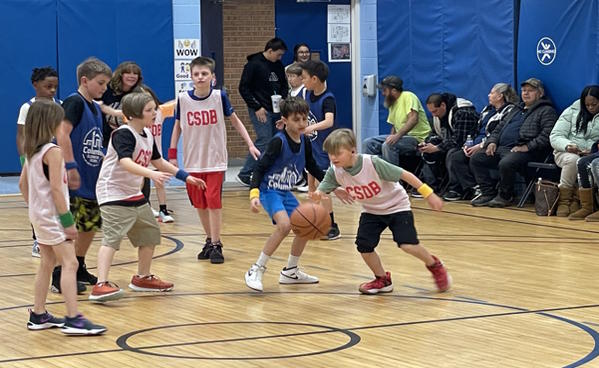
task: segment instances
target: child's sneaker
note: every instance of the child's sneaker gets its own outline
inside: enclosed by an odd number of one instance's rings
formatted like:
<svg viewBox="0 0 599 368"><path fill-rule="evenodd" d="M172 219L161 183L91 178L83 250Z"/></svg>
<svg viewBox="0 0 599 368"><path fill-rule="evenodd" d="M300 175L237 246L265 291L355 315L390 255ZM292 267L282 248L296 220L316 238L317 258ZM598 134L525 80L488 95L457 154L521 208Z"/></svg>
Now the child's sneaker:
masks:
<svg viewBox="0 0 599 368"><path fill-rule="evenodd" d="M115 284L111 282L107 281L108 282L101 282L95 285L94 286L89 296L89 301L101 303L108 301L117 300L123 297L124 291Z"/></svg>
<svg viewBox="0 0 599 368"><path fill-rule="evenodd" d="M64 334L71 335L98 335L103 333L108 329L104 326L94 324L90 321L83 317L84 316L80 314L72 318L66 317L64 325L61 330Z"/></svg>
<svg viewBox="0 0 599 368"><path fill-rule="evenodd" d="M212 247L210 251L209 257L212 264L220 264L224 263L224 258L222 250L222 245L219 240L218 242L214 243L212 243Z"/></svg>
<svg viewBox="0 0 599 368"><path fill-rule="evenodd" d="M162 222L163 223L172 223L174 222L174 218L169 214L165 212L161 211L159 211L158 221Z"/></svg>
<svg viewBox="0 0 599 368"><path fill-rule="evenodd" d="M52 281L50 289L51 289L51 292L60 294L61 293L60 280L60 276L57 278L53 278ZM77 294L79 295L83 294L86 290L86 286L83 282L79 281L77 281Z"/></svg>
<svg viewBox="0 0 599 368"><path fill-rule="evenodd" d="M364 294L369 294L374 295L372 294L391 292L393 288L390 272L386 272L385 277L376 277L374 280L361 284L359 288L359 291Z"/></svg>
<svg viewBox="0 0 599 368"><path fill-rule="evenodd" d="M154 217L157 218L158 218L160 214L159 211L158 211L151 207L152 212Z"/></svg>
<svg viewBox="0 0 599 368"><path fill-rule="evenodd" d="M159 292L171 291L175 285L172 283L160 280L157 276L150 274L152 275L143 276L135 275L133 276L128 287L134 291L141 291Z"/></svg>
<svg viewBox="0 0 599 368"><path fill-rule="evenodd" d="M302 271L296 266L288 269L285 266L280 273L279 284L306 284L319 283L319 278L309 275Z"/></svg>
<svg viewBox="0 0 599 368"><path fill-rule="evenodd" d="M78 268L77 273L77 281L85 284L94 285L96 284L98 280L97 277L92 274L87 270L85 262Z"/></svg>
<svg viewBox="0 0 599 368"><path fill-rule="evenodd" d="M32 246L32 257L41 258L40 249L37 240L35 239Z"/></svg>
<svg viewBox="0 0 599 368"><path fill-rule="evenodd" d="M327 235L322 237L321 240L336 240L340 238L341 238L340 230L339 229L337 224L335 223L333 223Z"/></svg>
<svg viewBox="0 0 599 368"><path fill-rule="evenodd" d="M40 330L52 328L57 327L62 327L65 323L65 319L55 317L48 312L41 314L36 314L30 309L29 311L30 315L29 320L26 327L30 330Z"/></svg>
<svg viewBox="0 0 599 368"><path fill-rule="evenodd" d="M438 290L440 292L445 292L450 288L451 284L451 278L443 264L437 257L433 256L435 263L431 266L427 266L428 270L431 272Z"/></svg>
<svg viewBox="0 0 599 368"><path fill-rule="evenodd" d="M263 275L267 267L261 266L256 265L258 264L253 264L249 270L245 274L245 282L248 287L257 291L263 291L263 286L262 281Z"/></svg>
<svg viewBox="0 0 599 368"><path fill-rule="evenodd" d="M212 245L211 240L210 238L207 238L201 252L197 255L197 259L200 260L205 260L210 258L210 253L212 249Z"/></svg>

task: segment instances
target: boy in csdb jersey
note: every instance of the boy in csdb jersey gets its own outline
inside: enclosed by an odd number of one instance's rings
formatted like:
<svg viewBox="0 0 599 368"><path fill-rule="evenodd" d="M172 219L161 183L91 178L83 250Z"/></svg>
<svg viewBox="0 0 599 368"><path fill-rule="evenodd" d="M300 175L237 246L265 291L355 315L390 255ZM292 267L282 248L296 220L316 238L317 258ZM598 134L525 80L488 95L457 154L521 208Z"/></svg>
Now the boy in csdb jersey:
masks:
<svg viewBox="0 0 599 368"><path fill-rule="evenodd" d="M210 259L212 264L224 263L221 239L222 204L221 199L223 178L227 168L227 157L225 116L230 117L231 122L248 146L250 152L256 160L260 153L253 143L246 129L234 111L224 90L212 89L212 82L214 75L215 63L213 59L199 56L190 63L191 78L194 84L194 89L179 94L175 114L175 123L172 134L168 157L172 164L177 164L177 145L180 135L183 134L183 166L190 174L205 181L206 185L205 190L187 184L187 192L193 206L197 209L203 228L207 235L204 247L198 255L198 259Z"/></svg>

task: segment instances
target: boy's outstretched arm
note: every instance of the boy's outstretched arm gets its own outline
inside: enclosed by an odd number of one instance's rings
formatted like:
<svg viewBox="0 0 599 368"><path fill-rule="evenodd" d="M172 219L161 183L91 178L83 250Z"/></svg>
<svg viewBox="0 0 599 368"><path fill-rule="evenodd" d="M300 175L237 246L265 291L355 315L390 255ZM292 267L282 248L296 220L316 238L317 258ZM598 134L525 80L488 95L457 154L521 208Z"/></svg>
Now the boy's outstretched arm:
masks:
<svg viewBox="0 0 599 368"><path fill-rule="evenodd" d="M404 170L399 178L418 190L419 193L423 195L428 202L429 206L433 209L438 211L442 209L443 205L442 199L438 197L428 185L423 183L420 179L410 172Z"/></svg>
<svg viewBox="0 0 599 368"><path fill-rule="evenodd" d="M162 158L159 158L151 161L152 163L159 171L168 173L174 176L178 179L183 181L189 184L197 186L202 189L206 189L206 184L204 180L194 177L190 175L184 170L180 169L176 166Z"/></svg>
<svg viewBox="0 0 599 368"><path fill-rule="evenodd" d="M249 149L250 154L254 157L257 161L261 153L255 146L250 137L245 127L235 112L233 112L230 117L232 124L245 142Z"/></svg>

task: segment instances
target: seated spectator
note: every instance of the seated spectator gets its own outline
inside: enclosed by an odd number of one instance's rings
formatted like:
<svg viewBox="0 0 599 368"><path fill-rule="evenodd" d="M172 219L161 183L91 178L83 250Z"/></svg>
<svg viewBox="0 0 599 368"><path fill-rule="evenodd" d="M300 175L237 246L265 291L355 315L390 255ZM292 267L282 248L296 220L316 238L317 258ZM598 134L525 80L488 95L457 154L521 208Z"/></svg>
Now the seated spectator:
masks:
<svg viewBox="0 0 599 368"><path fill-rule="evenodd" d="M544 96L544 90L542 82L535 78L531 78L521 83L522 97L523 103L519 105L518 113L514 113L511 119L502 120L487 139L481 150L472 156L470 166L482 193L480 197L472 201L473 206L505 207L511 205L513 198L513 190L516 173L525 171L529 161L543 161L550 151L549 135L557 119L557 114L550 100ZM491 171L499 169L499 183L497 191L497 180L492 178Z"/></svg>
<svg viewBox="0 0 599 368"><path fill-rule="evenodd" d="M390 134L372 137L365 140L362 149L363 153L381 156L386 161L397 166L406 166L408 159L419 155L418 146L432 131L421 103L417 96L413 92L403 90L403 82L398 76L386 76L379 85L385 98L384 105L389 111L387 122L392 125Z"/></svg>
<svg viewBox="0 0 599 368"><path fill-rule="evenodd" d="M590 145L591 149L591 153L578 158L576 162L579 188L578 192L580 200L581 208L577 211L570 213L569 218L571 220L599 221L599 212L593 212L593 185L592 180L594 180L595 184L599 182L599 155L597 142ZM567 112L570 112L572 121L579 132L584 126L586 131L585 137L592 135L596 137L596 132L599 127L599 85L592 85L584 88L582 92L580 100L576 102L564 111L556 125L567 118ZM572 147L573 142L580 152L584 152L586 146L581 143L576 143L574 140L567 144L569 152L577 154L576 149ZM562 168L562 179L567 169ZM560 197L562 194L561 186L562 182L560 179ZM552 144L557 151L556 145L553 145L553 130L552 132ZM578 112L573 110L578 106ZM556 152L556 163L558 162ZM563 146L564 142L559 145Z"/></svg>
<svg viewBox="0 0 599 368"><path fill-rule="evenodd" d="M426 139L426 143L420 145L419 150L422 152L425 163L421 174L423 181L434 187L436 192L440 192L442 183L441 182L446 173L445 162L445 157L452 150L461 150L465 142L468 135L473 135L477 126L479 115L471 102L462 98L458 98L454 95L449 93L433 93L427 99L426 104L428 109L433 117L433 125L434 131L433 135Z"/></svg>
<svg viewBox="0 0 599 368"><path fill-rule="evenodd" d="M519 102L520 100L516 92L511 85L504 83L497 83L492 88L488 95L489 103L480 113L480 118L478 122L477 134L473 139L473 145L469 146L465 145L462 150L453 150L448 154L446 159L449 176L449 182L448 191L442 198L447 201L466 200L470 200L474 198L476 194L480 194L474 176L469 166L470 157L481 150L486 139L491 133L503 118L511 118L510 113Z"/></svg>
<svg viewBox="0 0 599 368"><path fill-rule="evenodd" d="M590 154L593 144L599 140L599 118L595 119L593 115L586 106L587 96L589 100L588 105L592 107L598 100L592 94L599 96L599 86L586 86L582 92L579 100L577 100L560 115L550 135L550 143L554 150L555 163L562 168L559 186L560 195L556 215L561 218L580 210L580 205L575 195L577 174L577 162L579 158Z"/></svg>

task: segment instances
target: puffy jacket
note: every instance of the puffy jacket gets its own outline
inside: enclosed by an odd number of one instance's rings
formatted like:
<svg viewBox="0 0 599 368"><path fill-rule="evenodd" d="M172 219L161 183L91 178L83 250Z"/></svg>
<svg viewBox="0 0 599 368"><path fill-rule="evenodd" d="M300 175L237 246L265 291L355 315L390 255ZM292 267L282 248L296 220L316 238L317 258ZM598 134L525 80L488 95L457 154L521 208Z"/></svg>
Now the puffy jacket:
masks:
<svg viewBox="0 0 599 368"><path fill-rule="evenodd" d="M580 112L580 102L578 99L562 113L551 131L550 138L551 145L556 152L565 152L567 145L574 144L582 151L590 151L595 142L599 140L599 114L595 115L593 119L588 122L586 133L576 131L576 121Z"/></svg>

